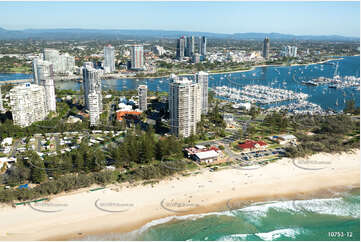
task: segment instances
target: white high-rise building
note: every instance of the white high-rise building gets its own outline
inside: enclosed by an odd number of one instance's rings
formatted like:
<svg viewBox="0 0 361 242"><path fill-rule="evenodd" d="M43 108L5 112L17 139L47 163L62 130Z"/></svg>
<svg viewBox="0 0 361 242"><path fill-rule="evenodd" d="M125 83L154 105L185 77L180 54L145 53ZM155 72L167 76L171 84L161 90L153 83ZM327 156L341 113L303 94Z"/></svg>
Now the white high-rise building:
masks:
<svg viewBox="0 0 361 242"><path fill-rule="evenodd" d="M53 69L54 73L68 74L73 72L75 69L75 58L67 53L63 54L60 54L58 50L46 48L44 50L44 60L49 62L53 65Z"/></svg>
<svg viewBox="0 0 361 242"><path fill-rule="evenodd" d="M199 84L194 83L186 78L180 79L175 79L169 84L170 88L169 93L169 103L170 119L171 133L177 136L188 137L191 135L196 133L197 122L200 121L201 115L201 105L200 92L201 92Z"/></svg>
<svg viewBox="0 0 361 242"><path fill-rule="evenodd" d="M51 111L56 112L56 104L55 87L53 77L53 66L50 62L37 59L33 59L33 69L34 83L45 87L45 97L46 101L47 111Z"/></svg>
<svg viewBox="0 0 361 242"><path fill-rule="evenodd" d="M114 47L113 47L110 45L104 47L104 72L107 73L111 73L115 71L115 54Z"/></svg>
<svg viewBox="0 0 361 242"><path fill-rule="evenodd" d="M138 70L144 69L144 56L143 45L132 45L131 48L131 69Z"/></svg>
<svg viewBox="0 0 361 242"><path fill-rule="evenodd" d="M208 73L201 71L196 74L196 84L197 82L200 86L201 90L201 106L202 114L207 114L208 112Z"/></svg>
<svg viewBox="0 0 361 242"><path fill-rule="evenodd" d="M60 57L60 54L58 50L53 49L45 48L43 54L44 60L49 62L53 64L53 71L57 73L59 72L60 63L61 61L59 55Z"/></svg>
<svg viewBox="0 0 361 242"><path fill-rule="evenodd" d="M184 58L185 54L186 47L187 45L186 38L187 37L183 36L178 39L177 38L176 54L176 58L180 60L182 60Z"/></svg>
<svg viewBox="0 0 361 242"><path fill-rule="evenodd" d="M2 96L1 89L1 85L0 88L0 112L4 111L3 104Z"/></svg>
<svg viewBox="0 0 361 242"><path fill-rule="evenodd" d="M14 124L23 127L29 126L34 122L44 120L48 114L46 105L45 94L45 87L34 84L26 83L15 87L10 90L10 105Z"/></svg>
<svg viewBox="0 0 361 242"><path fill-rule="evenodd" d="M138 89L139 105L139 109L142 111L146 111L147 109L147 85L139 85Z"/></svg>
<svg viewBox="0 0 361 242"><path fill-rule="evenodd" d="M297 57L297 47L296 46L292 46L291 49L291 56L293 57Z"/></svg>
<svg viewBox="0 0 361 242"><path fill-rule="evenodd" d="M45 90L45 96L47 111L51 111L56 112L56 100L55 89L54 80L52 79L44 79L46 80L41 80L41 84L40 85L44 86Z"/></svg>
<svg viewBox="0 0 361 242"><path fill-rule="evenodd" d="M199 49L200 53L202 56L206 56L207 55L207 51L206 47L207 43L207 38L205 36L201 36L203 37L200 37L199 44L200 44Z"/></svg>
<svg viewBox="0 0 361 242"><path fill-rule="evenodd" d="M160 56L166 53L165 49L161 46L155 45L157 46L153 46L152 48L152 52L156 55Z"/></svg>
<svg viewBox="0 0 361 242"><path fill-rule="evenodd" d="M84 92L85 106L89 111L89 94L93 92L97 93L98 97L99 110L102 111L102 96L101 81L100 77L102 73L103 72L92 67L92 63L86 62L85 62L83 66L83 86Z"/></svg>
<svg viewBox="0 0 361 242"><path fill-rule="evenodd" d="M95 90L93 90L89 93L88 97L89 101L89 110L90 126L96 126L99 124L101 111L100 107L100 103L101 101L98 94Z"/></svg>
<svg viewBox="0 0 361 242"><path fill-rule="evenodd" d="M297 47L295 46L285 46L283 51L282 55L288 57L297 57Z"/></svg>

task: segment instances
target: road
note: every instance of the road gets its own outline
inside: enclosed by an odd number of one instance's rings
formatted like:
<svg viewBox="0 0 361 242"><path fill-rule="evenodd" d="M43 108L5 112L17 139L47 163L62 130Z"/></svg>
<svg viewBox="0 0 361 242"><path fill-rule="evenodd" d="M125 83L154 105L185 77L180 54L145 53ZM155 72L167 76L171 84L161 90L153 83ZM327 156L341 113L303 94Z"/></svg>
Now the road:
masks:
<svg viewBox="0 0 361 242"><path fill-rule="evenodd" d="M12 147L9 157L15 157L17 149L21 141L21 139L17 139L19 140L16 140Z"/></svg>

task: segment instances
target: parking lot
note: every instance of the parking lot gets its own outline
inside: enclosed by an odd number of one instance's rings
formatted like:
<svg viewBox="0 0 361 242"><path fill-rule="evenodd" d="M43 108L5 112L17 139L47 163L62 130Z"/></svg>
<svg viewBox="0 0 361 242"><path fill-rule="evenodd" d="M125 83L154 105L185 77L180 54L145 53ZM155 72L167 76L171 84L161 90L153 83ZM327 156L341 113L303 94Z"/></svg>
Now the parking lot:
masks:
<svg viewBox="0 0 361 242"><path fill-rule="evenodd" d="M273 148L275 149L260 150L246 153L242 153L235 159L238 161L250 161L256 159L263 158L271 156L284 156L285 154L285 150L282 148Z"/></svg>

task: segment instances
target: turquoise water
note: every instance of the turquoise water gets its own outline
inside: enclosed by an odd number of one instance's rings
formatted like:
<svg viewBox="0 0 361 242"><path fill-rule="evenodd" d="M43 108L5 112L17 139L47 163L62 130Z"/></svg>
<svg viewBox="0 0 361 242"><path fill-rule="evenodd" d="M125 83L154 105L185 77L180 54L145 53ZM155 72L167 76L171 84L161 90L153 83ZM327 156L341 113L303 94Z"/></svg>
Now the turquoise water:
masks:
<svg viewBox="0 0 361 242"><path fill-rule="evenodd" d="M312 102L321 106L324 110L331 109L339 111L343 109L345 105L345 100L350 99L355 99L356 104L360 102L360 92L354 88L336 89L330 88L326 85L320 85L316 87L304 85L301 82L324 76L325 77L333 77L336 67L336 63L340 63L337 72L341 77L348 76L353 76L360 77L360 56L345 57L340 60L334 60L321 64L308 65L287 67L288 66L278 66L258 67L251 71L228 74L213 74L209 75L209 87L212 88L216 86L220 86L225 85L239 89L246 85L255 84L260 85L264 85L275 88L280 88L309 94L308 101ZM123 90L136 89L139 84L147 84L150 91L168 91L169 78L148 78L142 79L124 78L116 80L102 80L102 88L109 89ZM63 89L68 89L79 90L82 84L74 81L56 81L56 87ZM7 80L31 78L29 74L0 74L0 81ZM283 102L279 104L287 104Z"/></svg>
<svg viewBox="0 0 361 242"><path fill-rule="evenodd" d="M360 241L360 194L358 189L351 192L344 193L332 198L316 198L307 200L283 201L278 201L262 203L255 203L241 209L229 210L222 212L216 212L197 215L190 215L166 218L153 221L144 226L138 230L124 234L119 234L115 233L99 236L87 236L84 240L168 240L172 241L197 240L204 241L209 240L213 241L218 240L245 241L273 240L277 241L288 240L304 240L308 241L319 240L349 240Z"/></svg>

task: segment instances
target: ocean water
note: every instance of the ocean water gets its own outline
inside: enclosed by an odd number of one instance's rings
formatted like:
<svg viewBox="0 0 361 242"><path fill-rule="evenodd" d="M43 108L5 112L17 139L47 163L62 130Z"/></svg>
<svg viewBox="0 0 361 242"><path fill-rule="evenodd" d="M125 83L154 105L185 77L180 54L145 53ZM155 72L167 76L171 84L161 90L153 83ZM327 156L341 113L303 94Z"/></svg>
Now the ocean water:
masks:
<svg viewBox="0 0 361 242"><path fill-rule="evenodd" d="M331 109L339 111L344 109L346 99L355 99L356 104L360 102L360 92L354 88L335 89L330 88L326 85L320 85L316 87L304 85L301 82L324 76L325 77L334 77L337 62L339 65L336 73L342 77L347 76L353 76L360 77L360 56L351 56L349 57L341 57L341 60L334 60L321 64L305 65L286 67L288 66L278 66L258 67L250 71L227 74L209 74L209 87L211 88L224 85L235 88L241 89L243 86L255 84L268 86L274 88L281 88L304 93L309 95L308 101L320 105L324 110ZM136 89L139 84L147 84L150 91L169 91L169 78L148 78L140 79L128 78L109 80L103 80L102 85L103 89L127 90L132 89ZM56 81L57 88L79 90L82 84L74 81ZM0 84L2 80L10 80L31 78L31 75L25 74L0 74ZM193 79L193 76L188 77ZM287 104L283 102L281 104Z"/></svg>
<svg viewBox="0 0 361 242"><path fill-rule="evenodd" d="M316 198L305 200L288 200L259 203L255 203L239 209L232 209L230 204L229 210L195 215L175 216L152 221L139 229L128 233L112 233L104 235L94 236L86 236L83 240L158 240L183 241L187 240L212 241L220 241L224 240L233 241L262 241L303 240L309 241L326 240L343 240L360 241L360 196L359 189L339 194L330 198Z"/></svg>

